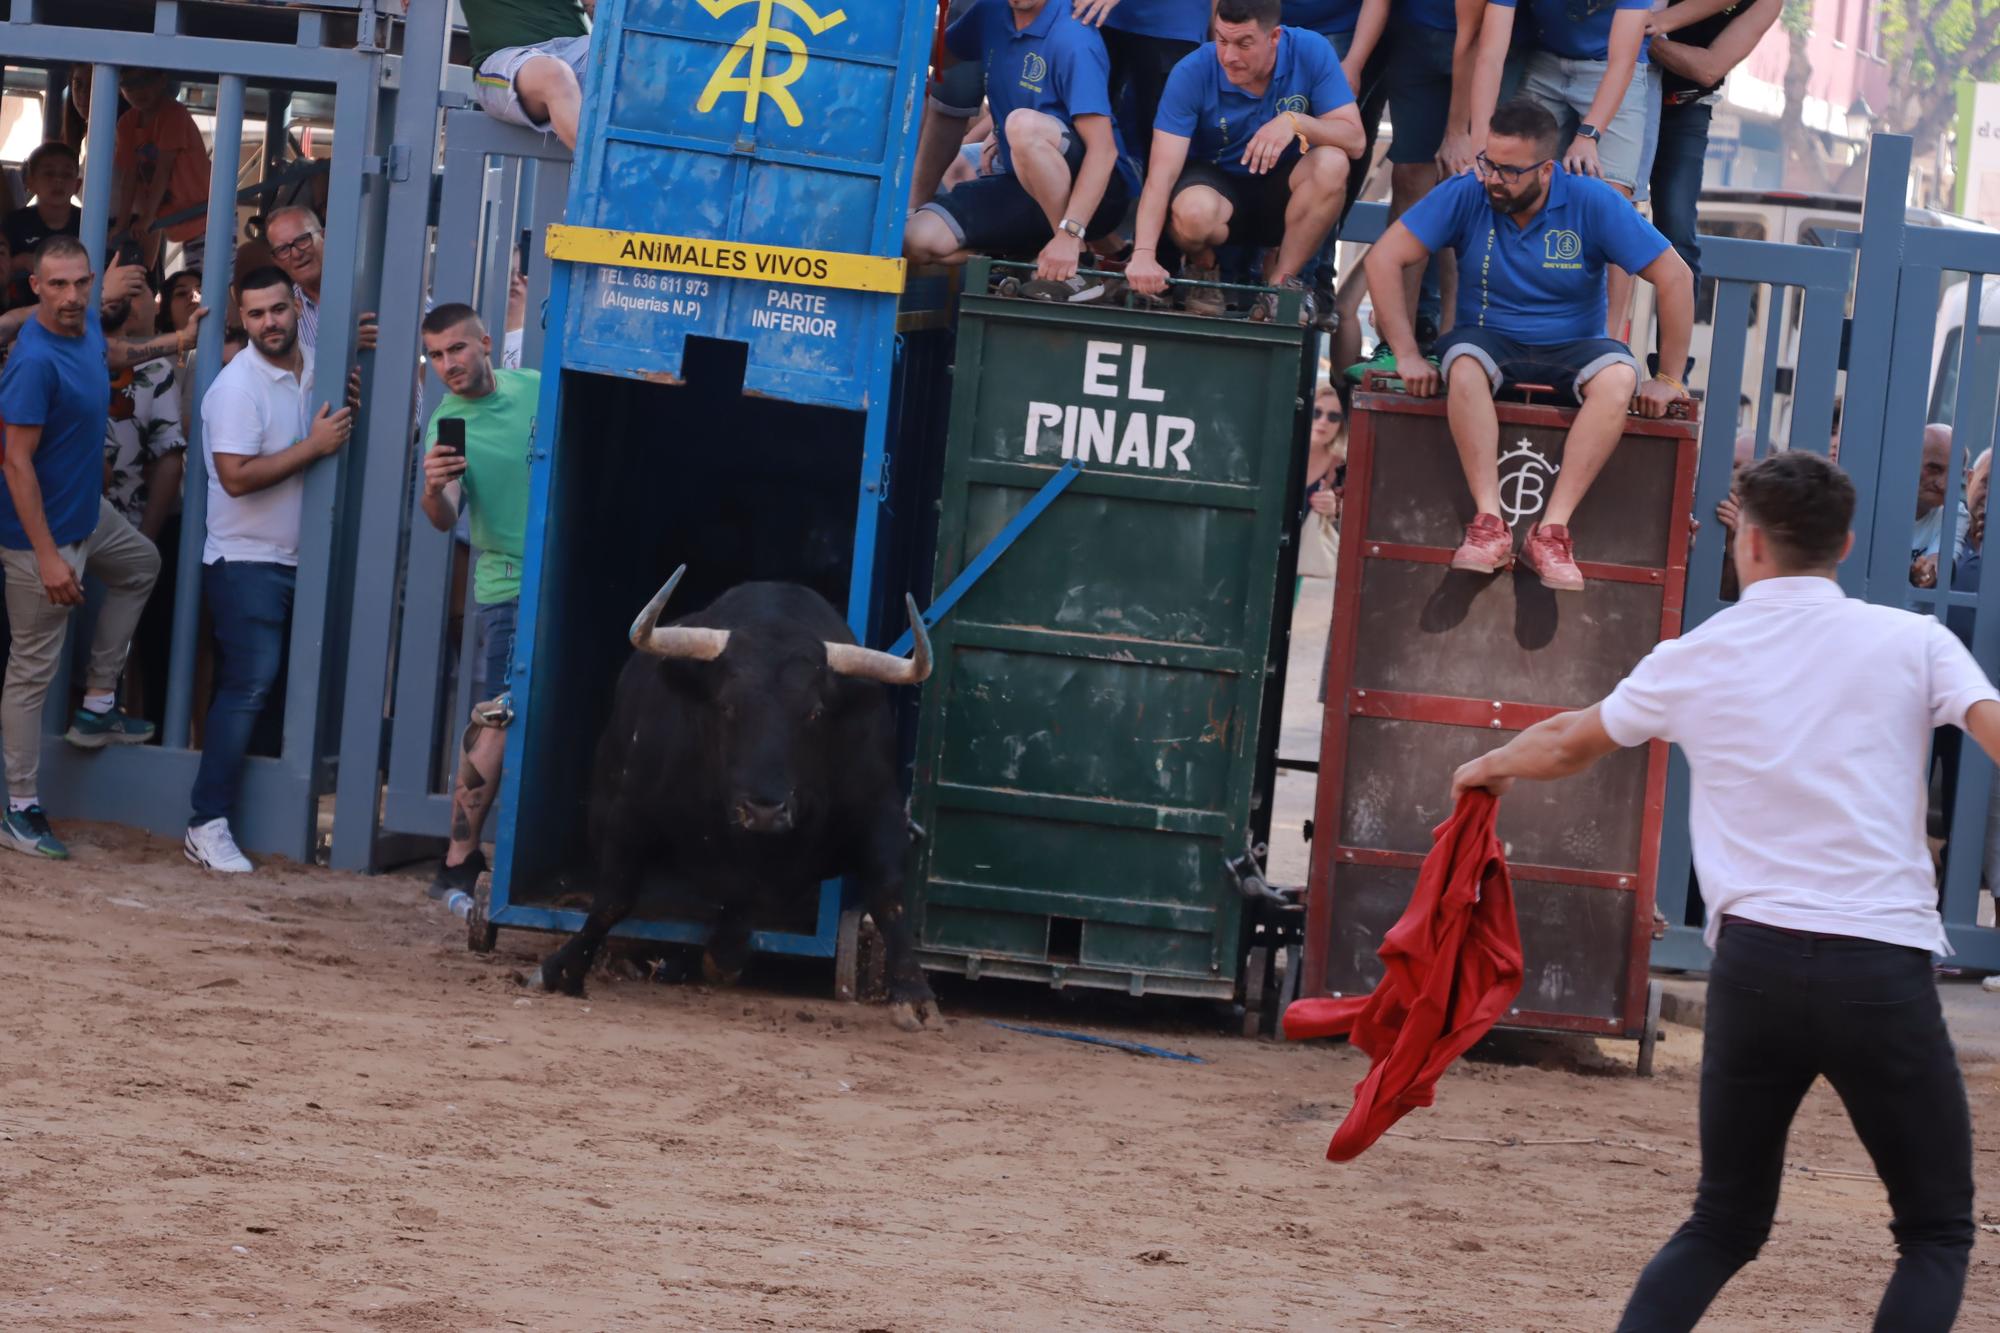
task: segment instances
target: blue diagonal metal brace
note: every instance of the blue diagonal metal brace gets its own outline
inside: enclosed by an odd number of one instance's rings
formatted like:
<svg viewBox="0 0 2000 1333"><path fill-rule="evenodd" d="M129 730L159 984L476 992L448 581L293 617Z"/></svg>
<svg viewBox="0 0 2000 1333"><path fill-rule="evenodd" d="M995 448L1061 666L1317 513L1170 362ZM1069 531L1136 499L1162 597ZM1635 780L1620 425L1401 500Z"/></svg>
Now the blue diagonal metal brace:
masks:
<svg viewBox="0 0 2000 1333"><path fill-rule="evenodd" d="M1082 471L1081 461L1072 458L1054 473L1019 512L989 542L928 608L923 617L926 627L934 627ZM888 651L897 656L908 655L913 645L913 633L907 630Z"/></svg>

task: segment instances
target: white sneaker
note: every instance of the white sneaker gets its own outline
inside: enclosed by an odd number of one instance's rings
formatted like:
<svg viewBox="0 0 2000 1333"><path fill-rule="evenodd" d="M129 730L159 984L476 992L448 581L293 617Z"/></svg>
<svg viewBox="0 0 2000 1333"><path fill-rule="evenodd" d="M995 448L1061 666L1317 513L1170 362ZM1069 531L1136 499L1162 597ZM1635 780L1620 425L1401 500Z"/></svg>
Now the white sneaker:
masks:
<svg viewBox="0 0 2000 1333"><path fill-rule="evenodd" d="M229 873L249 873L255 868L237 846L231 834L226 818L218 818L189 828L184 839L184 853L189 861L202 868Z"/></svg>

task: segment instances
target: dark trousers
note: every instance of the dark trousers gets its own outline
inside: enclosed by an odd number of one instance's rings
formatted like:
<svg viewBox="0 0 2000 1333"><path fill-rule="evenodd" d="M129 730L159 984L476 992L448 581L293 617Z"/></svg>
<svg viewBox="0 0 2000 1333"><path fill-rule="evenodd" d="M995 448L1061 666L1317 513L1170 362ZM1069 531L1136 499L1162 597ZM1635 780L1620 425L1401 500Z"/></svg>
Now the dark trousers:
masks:
<svg viewBox="0 0 2000 1333"><path fill-rule="evenodd" d="M1661 106L1656 153L1650 179L1651 202L1654 224L1671 243L1693 273L1697 290L1700 278L1700 253L1697 224L1697 212L1713 108L1706 102Z"/></svg>
<svg viewBox="0 0 2000 1333"><path fill-rule="evenodd" d="M259 731L259 723L274 696L281 702L277 714L281 726L283 692L275 688L282 677L296 580L295 568L278 563L218 561L203 567L203 592L214 626L217 650L215 696L207 714L201 760L193 787L191 826L232 815L239 794L245 759Z"/></svg>
<svg viewBox="0 0 2000 1333"><path fill-rule="evenodd" d="M1779 1194L1787 1135L1798 1105L1816 1078L1823 1075L1837 1092L1888 1191L1899 1258L1877 1314L1876 1330L1912 1333L1949 1329L1960 1306L1974 1236L1972 1154L1967 1096L1941 1010L1928 951L1852 938L1809 937L1725 920L1709 985L1700 1096L1701 1176L1693 1214L1642 1273L1619 1327L1623 1333L1692 1329L1725 1283L1757 1255L1771 1229Z"/></svg>
<svg viewBox="0 0 2000 1333"><path fill-rule="evenodd" d="M1126 150L1139 163L1142 176L1150 164L1151 139L1158 108L1169 75L1179 61L1198 48L1198 43L1151 36L1106 27L1100 30L1110 66L1108 83L1113 106L1119 109L1119 127Z"/></svg>

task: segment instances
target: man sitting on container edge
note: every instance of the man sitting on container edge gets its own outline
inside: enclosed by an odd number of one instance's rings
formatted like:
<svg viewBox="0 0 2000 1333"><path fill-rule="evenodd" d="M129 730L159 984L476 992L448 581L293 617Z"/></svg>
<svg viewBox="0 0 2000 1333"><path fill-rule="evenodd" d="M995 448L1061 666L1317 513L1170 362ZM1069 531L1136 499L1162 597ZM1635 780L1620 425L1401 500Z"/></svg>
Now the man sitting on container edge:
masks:
<svg viewBox="0 0 2000 1333"><path fill-rule="evenodd" d="M1107 57L1099 33L1073 18L1067 0L978 0L946 30L946 55L955 61L983 60L995 129L982 174L921 205L906 221L903 253L913 263L961 264L974 252L1012 254L1039 249L1036 276L1024 294L1063 301L1089 298L1094 286L1076 276L1085 237L1104 236L1121 222L1129 196L1116 171L1118 152L1110 115Z"/></svg>
<svg viewBox="0 0 2000 1333"><path fill-rule="evenodd" d="M1281 0L1218 0L1212 41L1178 63L1162 96L1127 278L1136 291L1152 296L1164 291L1168 276L1156 257L1163 229L1188 258L1185 277L1210 284L1218 280L1216 250L1229 243L1277 250L1263 267L1266 285L1301 291L1301 323L1315 322L1312 296L1301 279L1338 221L1350 181L1350 159L1363 153L1367 138L1350 88L1332 44L1315 32L1280 26ZM1189 312L1219 316L1225 308L1220 291L1211 284L1189 293ZM1275 319L1276 299L1266 295L1251 312L1252 319Z"/></svg>
<svg viewBox="0 0 2000 1333"><path fill-rule="evenodd" d="M1568 526L1571 516L1620 440L1636 386L1640 414L1658 418L1687 393L1681 382L1662 372L1640 386L1638 364L1625 344L1605 336L1607 263L1640 275L1656 287L1662 366L1685 366L1693 313L1692 282L1686 263L1622 195L1601 180L1569 173L1553 160L1561 144L1556 118L1542 105L1519 97L1498 107L1474 174L1456 176L1429 193L1390 227L1365 260L1377 325L1396 355L1397 372L1412 395L1428 398L1447 385L1450 425L1476 510L1451 568L1478 573L1498 573L1514 560L1512 535L1500 512L1496 394L1509 384L1546 383L1579 404L1549 501L1522 545L1521 558L1551 589L1582 590ZM1412 330L1401 274L1447 246L1460 260L1455 325L1435 346L1441 363L1435 368L1421 355Z"/></svg>

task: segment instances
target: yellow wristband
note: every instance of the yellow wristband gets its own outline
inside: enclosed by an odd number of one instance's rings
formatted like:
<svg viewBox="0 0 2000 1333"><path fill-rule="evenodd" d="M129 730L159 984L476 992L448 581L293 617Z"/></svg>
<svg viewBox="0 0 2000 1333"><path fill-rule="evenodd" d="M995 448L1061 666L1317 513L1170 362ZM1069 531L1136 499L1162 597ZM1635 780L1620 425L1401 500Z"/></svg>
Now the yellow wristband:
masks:
<svg viewBox="0 0 2000 1333"><path fill-rule="evenodd" d="M1673 377L1662 372L1656 372L1652 378L1668 384L1684 395L1687 391L1686 386L1681 382Z"/></svg>
<svg viewBox="0 0 2000 1333"><path fill-rule="evenodd" d="M1287 111L1287 114L1299 143L1301 152L1309 152L1312 146L1303 131L1296 113Z"/></svg>

